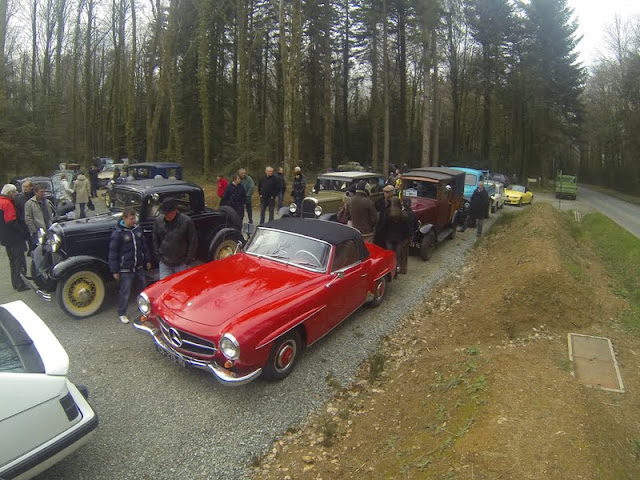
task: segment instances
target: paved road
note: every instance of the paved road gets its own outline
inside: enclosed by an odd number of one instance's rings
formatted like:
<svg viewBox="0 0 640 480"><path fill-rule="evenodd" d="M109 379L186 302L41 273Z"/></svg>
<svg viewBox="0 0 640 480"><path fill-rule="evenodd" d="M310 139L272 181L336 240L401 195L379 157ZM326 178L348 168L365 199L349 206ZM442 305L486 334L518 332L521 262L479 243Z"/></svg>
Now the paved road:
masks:
<svg viewBox="0 0 640 480"><path fill-rule="evenodd" d="M151 339L117 320L114 284L108 290L106 304L98 314L86 320L75 320L63 314L55 302L46 303L31 292L14 293L6 274L0 282L0 302L22 299L42 317L67 350L71 361L70 380L89 386L91 402L100 417L100 426L86 445L76 453L41 475L39 479L200 479L241 477L251 459L267 450L278 434L304 421L312 411L322 406L333 392L326 379L331 376L344 385L352 380L360 363L376 350L380 338L391 331L408 309L421 300L433 285L463 265L465 252L475 243L475 232L470 230L439 246L431 262L423 262L414 256L410 259L409 272L391 285L385 302L378 309L363 309L307 351L291 376L281 382L271 383L260 380L236 389L220 386L212 377L201 371L182 369L159 355L155 350ZM0 252L0 270L8 273L6 253ZM135 310L133 300L128 310L132 317Z"/></svg>
<svg viewBox="0 0 640 480"><path fill-rule="evenodd" d="M562 210L577 210L583 213L587 213L593 211L597 211L607 216L624 228L640 238L640 205L633 204L599 192L580 185L578 191L578 195L577 200L558 200L554 198L553 194L536 194L535 200L547 201L550 202Z"/></svg>

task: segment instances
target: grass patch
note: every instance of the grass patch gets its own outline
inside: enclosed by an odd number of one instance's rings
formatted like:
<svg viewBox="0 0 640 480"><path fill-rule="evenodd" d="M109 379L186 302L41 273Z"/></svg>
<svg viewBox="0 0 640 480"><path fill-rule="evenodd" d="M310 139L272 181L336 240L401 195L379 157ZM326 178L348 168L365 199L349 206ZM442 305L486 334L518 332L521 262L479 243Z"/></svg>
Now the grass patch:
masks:
<svg viewBox="0 0 640 480"><path fill-rule="evenodd" d="M607 217L598 213L588 214L582 225L584 238L593 244L594 248L605 264L609 272L615 280L615 291L630 302L632 311L624 316L622 320L627 329L635 335L640 337L640 239L618 225Z"/></svg>

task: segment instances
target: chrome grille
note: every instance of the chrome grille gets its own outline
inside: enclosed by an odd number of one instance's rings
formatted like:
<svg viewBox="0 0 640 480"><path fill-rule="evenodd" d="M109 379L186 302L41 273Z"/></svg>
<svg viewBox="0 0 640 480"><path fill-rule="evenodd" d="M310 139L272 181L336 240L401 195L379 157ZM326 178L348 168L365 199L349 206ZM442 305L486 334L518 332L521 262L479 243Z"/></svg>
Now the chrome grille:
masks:
<svg viewBox="0 0 640 480"><path fill-rule="evenodd" d="M168 344L173 348L178 348L183 351L189 352L199 356L213 357L216 351L216 349L213 343L207 340L170 326L161 316L158 316L158 322L164 337ZM179 335L182 343L179 347L175 345L170 332L171 329L175 330Z"/></svg>
<svg viewBox="0 0 640 480"><path fill-rule="evenodd" d="M309 198L304 198L302 204L302 218L315 218L315 207L317 206L317 202L313 199Z"/></svg>

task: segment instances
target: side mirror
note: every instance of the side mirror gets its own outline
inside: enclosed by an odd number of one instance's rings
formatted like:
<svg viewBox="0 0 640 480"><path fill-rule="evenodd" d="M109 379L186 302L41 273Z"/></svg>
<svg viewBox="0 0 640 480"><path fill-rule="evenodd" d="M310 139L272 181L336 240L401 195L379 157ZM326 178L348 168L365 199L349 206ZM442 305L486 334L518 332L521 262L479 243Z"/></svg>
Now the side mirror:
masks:
<svg viewBox="0 0 640 480"><path fill-rule="evenodd" d="M447 192L451 191L452 189L451 185L447 184L445 188L446 188Z"/></svg>
<svg viewBox="0 0 640 480"><path fill-rule="evenodd" d="M344 271L339 271L336 273L336 277L340 279L342 279L346 276L345 275Z"/></svg>

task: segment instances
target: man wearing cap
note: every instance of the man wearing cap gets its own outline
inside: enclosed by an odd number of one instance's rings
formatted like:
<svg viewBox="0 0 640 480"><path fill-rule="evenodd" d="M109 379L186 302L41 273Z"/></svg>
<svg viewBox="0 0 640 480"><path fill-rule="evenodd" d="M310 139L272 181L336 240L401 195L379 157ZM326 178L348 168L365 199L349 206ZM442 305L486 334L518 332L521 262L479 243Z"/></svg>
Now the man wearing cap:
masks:
<svg viewBox="0 0 640 480"><path fill-rule="evenodd" d="M352 221L352 226L361 232L364 241L370 242L373 240L375 228L379 217L378 213L368 195L366 188L366 181L360 180L356 187L355 194L346 205L347 213L347 218Z"/></svg>
<svg viewBox="0 0 640 480"><path fill-rule="evenodd" d="M303 200L305 195L306 181L304 176L301 171L301 167L296 166L294 170L294 177L291 195L299 210L301 209Z"/></svg>
<svg viewBox="0 0 640 480"><path fill-rule="evenodd" d="M5 247L9 261L11 273L11 279L12 287L17 291L23 291L28 289L21 278L19 273L26 273L25 246L26 232L24 228L20 223L14 202L18 194L16 187L11 184L7 184L2 187L0 198L0 243Z"/></svg>
<svg viewBox="0 0 640 480"><path fill-rule="evenodd" d="M159 261L159 275L160 279L187 269L189 264L195 259L198 243L196 229L190 217L178 211L178 202L170 197L163 200L161 207L162 215L156 217L152 234L154 254Z"/></svg>

